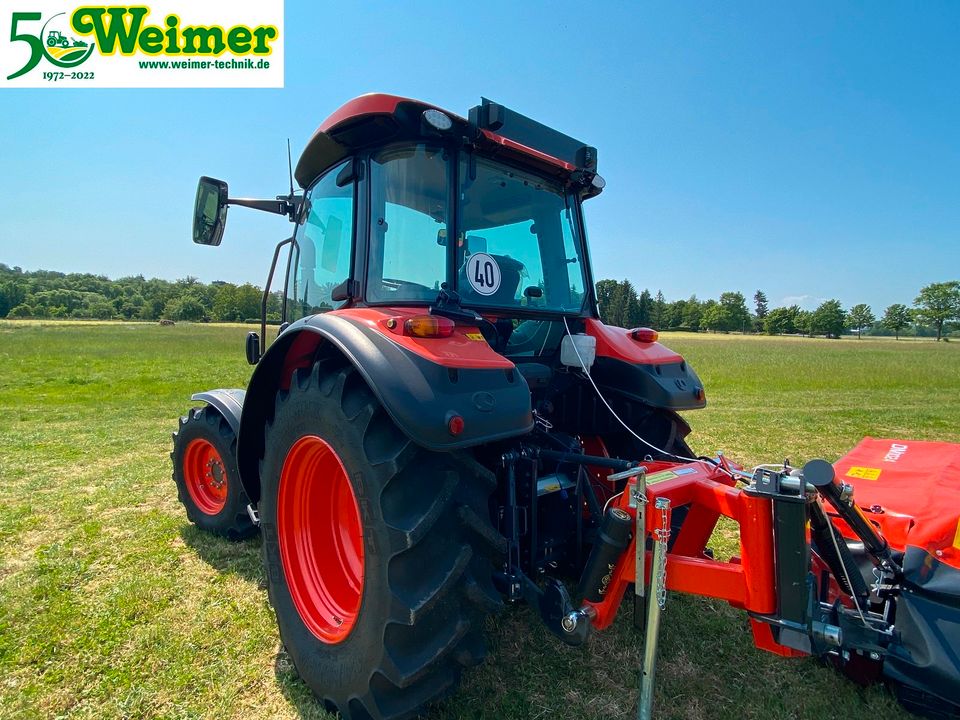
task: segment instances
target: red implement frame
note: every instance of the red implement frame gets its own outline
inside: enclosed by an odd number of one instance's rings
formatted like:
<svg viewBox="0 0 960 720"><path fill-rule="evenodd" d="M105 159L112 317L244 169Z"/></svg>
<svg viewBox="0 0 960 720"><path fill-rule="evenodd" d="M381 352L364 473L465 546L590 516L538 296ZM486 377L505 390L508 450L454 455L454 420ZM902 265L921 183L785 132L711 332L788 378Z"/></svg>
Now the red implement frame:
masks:
<svg viewBox="0 0 960 720"><path fill-rule="evenodd" d="M662 527L662 516L653 510L656 498L665 497L671 501L671 509L688 506L686 518L667 555L666 585L668 590L724 600L739 609L763 615L776 615L778 608L774 561L773 509L771 499L750 495L735 487L735 482L729 473L706 462L684 464L653 462L644 464L647 470L646 536ZM636 581L636 537L616 565L604 599L598 603L589 603L597 613L592 622L596 630L603 630L612 623L628 587ZM720 517L730 518L740 525L740 554L727 561L714 560L705 553L707 543ZM781 655L790 656L804 654L775 643L769 624L752 620L755 644L761 648ZM631 507L632 483L617 501L618 506L635 518L635 509ZM645 582L649 582L652 552L647 552Z"/></svg>

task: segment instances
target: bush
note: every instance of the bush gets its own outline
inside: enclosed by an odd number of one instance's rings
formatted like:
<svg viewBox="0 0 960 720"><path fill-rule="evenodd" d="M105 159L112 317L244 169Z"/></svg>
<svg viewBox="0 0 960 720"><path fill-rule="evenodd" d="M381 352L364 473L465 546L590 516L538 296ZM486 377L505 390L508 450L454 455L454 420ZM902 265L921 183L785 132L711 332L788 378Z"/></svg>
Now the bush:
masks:
<svg viewBox="0 0 960 720"><path fill-rule="evenodd" d="M27 304L20 304L9 311L7 317L12 318L31 318L34 314L33 308Z"/></svg>

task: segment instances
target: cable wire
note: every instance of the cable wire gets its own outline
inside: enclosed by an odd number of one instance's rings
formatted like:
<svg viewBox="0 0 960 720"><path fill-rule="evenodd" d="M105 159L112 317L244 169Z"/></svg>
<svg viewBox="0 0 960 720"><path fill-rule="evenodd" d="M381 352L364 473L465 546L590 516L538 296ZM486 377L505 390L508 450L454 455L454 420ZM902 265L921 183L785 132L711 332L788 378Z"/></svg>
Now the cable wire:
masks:
<svg viewBox="0 0 960 720"><path fill-rule="evenodd" d="M672 453L658 447L642 437L626 424L614 410L599 389L595 382L580 353L570 329L565 315L563 320L567 334L571 339L572 346L585 375L599 398L621 426L634 437L646 446L663 455L686 462L695 463L705 463L713 469L719 469L735 480L735 476L720 465L700 458L689 458Z"/></svg>
<svg viewBox="0 0 960 720"><path fill-rule="evenodd" d="M851 590L850 596L853 601L861 620L866 627L870 627L866 619L858 601L851 578L850 573L839 550L836 536L837 532L831 521L830 522L828 517L829 527L829 533L842 569L846 579L847 585Z"/></svg>

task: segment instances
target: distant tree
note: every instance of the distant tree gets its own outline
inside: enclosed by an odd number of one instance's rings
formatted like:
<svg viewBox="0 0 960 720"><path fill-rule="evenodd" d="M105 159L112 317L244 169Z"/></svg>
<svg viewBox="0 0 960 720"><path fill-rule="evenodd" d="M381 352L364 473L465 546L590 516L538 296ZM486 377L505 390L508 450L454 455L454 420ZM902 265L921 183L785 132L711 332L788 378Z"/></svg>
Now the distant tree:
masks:
<svg viewBox="0 0 960 720"><path fill-rule="evenodd" d="M764 321L768 313L768 301L767 297L763 291L758 289L754 295L756 326L758 331L764 328Z"/></svg>
<svg viewBox="0 0 960 720"><path fill-rule="evenodd" d="M728 331L734 330L745 331L751 323L750 313L747 309L744 296L738 292L725 292L720 295L719 303L726 311L726 327L720 329Z"/></svg>
<svg viewBox="0 0 960 720"><path fill-rule="evenodd" d="M813 312L810 322L810 334L823 334L830 338L839 338L846 324L846 314L838 300L832 299L824 302Z"/></svg>
<svg viewBox="0 0 960 720"><path fill-rule="evenodd" d="M941 340L944 323L954 319L960 318L960 281L947 281L949 282L935 283L923 287L914 302L917 308L916 315L922 320L933 326L936 330L936 340Z"/></svg>
<svg viewBox="0 0 960 720"><path fill-rule="evenodd" d="M596 282L596 298L599 306L601 319L605 321L605 314L609 307L613 293L617 290L617 281L610 279L605 279Z"/></svg>
<svg viewBox="0 0 960 720"><path fill-rule="evenodd" d="M667 305L662 291L658 290L658 292L653 303L651 318L654 329L658 330L658 331L662 329L666 318L666 311Z"/></svg>
<svg viewBox="0 0 960 720"><path fill-rule="evenodd" d="M114 318L116 314L116 308L109 302L103 301L92 304L86 308L85 316L97 319L106 320Z"/></svg>
<svg viewBox="0 0 960 720"><path fill-rule="evenodd" d="M30 305L22 303L11 309L6 317L15 318L29 318L34 316L34 310Z"/></svg>
<svg viewBox="0 0 960 720"><path fill-rule="evenodd" d="M722 304L714 302L706 307L702 313L701 322L701 326L709 330L725 332L729 331L733 324L729 309Z"/></svg>
<svg viewBox="0 0 960 720"><path fill-rule="evenodd" d="M620 283L616 281L605 281L613 284L605 287L605 300L600 300L600 316L602 321L608 325L615 326L622 312L623 303Z"/></svg>
<svg viewBox="0 0 960 720"><path fill-rule="evenodd" d="M168 302L163 311L163 316L167 319L189 321L198 321L203 319L204 315L204 307L196 297L188 295Z"/></svg>
<svg viewBox="0 0 960 720"><path fill-rule="evenodd" d="M765 332L770 335L787 334L791 334L797 331L796 322L798 307L794 306L790 308L779 307L772 310L767 314L763 321L763 327Z"/></svg>
<svg viewBox="0 0 960 720"><path fill-rule="evenodd" d="M0 318L6 317L10 310L24 302L26 299L26 286L25 282L17 280L10 280L0 285Z"/></svg>
<svg viewBox="0 0 960 720"><path fill-rule="evenodd" d="M887 308L881 321L882 325L895 332L895 338L899 340L899 332L910 324L912 320L912 315L911 310L902 304L893 304Z"/></svg>
<svg viewBox="0 0 960 720"><path fill-rule="evenodd" d="M625 279L609 288L609 297L606 310L601 309L601 318L605 324L620 327L633 327L639 316L639 303L635 289L629 281Z"/></svg>
<svg viewBox="0 0 960 720"><path fill-rule="evenodd" d="M790 310L793 312L793 317L794 331L805 334L812 337L814 333L814 328L813 317L814 313L800 309L799 306L791 306Z"/></svg>
<svg viewBox="0 0 960 720"><path fill-rule="evenodd" d="M683 318L687 304L685 300L678 300L667 304L666 311L666 318L665 323L667 328L676 328L683 325Z"/></svg>
<svg viewBox="0 0 960 720"><path fill-rule="evenodd" d="M858 339L861 337L861 332L863 328L869 327L875 323L875 316L873 315L871 307L862 303L856 305L851 308L847 315L847 322L849 327L857 331Z"/></svg>
<svg viewBox="0 0 960 720"><path fill-rule="evenodd" d="M623 295L623 306L622 327L630 329L641 326L641 312L639 299L636 291L631 283L624 281L621 291Z"/></svg>
<svg viewBox="0 0 960 720"><path fill-rule="evenodd" d="M639 310L640 314L638 324L638 326L646 327L652 325L653 303L652 297L648 289L644 289L639 296Z"/></svg>
<svg viewBox="0 0 960 720"><path fill-rule="evenodd" d="M681 323L681 325L694 331L699 331L701 322L702 309L702 305L693 294L686 302Z"/></svg>
<svg viewBox="0 0 960 720"><path fill-rule="evenodd" d="M261 309L262 294L259 289L249 284L238 286L228 283L223 283L217 288L215 298L212 304L212 315L217 320L231 322L241 322L248 318L258 317Z"/></svg>

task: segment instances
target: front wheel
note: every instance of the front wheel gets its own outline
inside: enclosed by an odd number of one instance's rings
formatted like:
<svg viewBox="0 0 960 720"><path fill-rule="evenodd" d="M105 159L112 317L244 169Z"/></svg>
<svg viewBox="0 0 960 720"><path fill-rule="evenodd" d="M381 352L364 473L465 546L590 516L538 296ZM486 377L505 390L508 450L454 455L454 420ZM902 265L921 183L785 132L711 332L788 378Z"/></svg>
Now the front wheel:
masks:
<svg viewBox="0 0 960 720"><path fill-rule="evenodd" d="M262 469L261 524L268 589L282 640L300 676L328 709L348 719L411 717L455 688L463 668L479 663L484 657L483 618L502 604L492 584L492 557L505 543L490 523L487 502L496 482L494 476L466 454L428 452L415 445L400 432L353 367L336 358L299 371L277 398L274 419L268 424Z"/></svg>
<svg viewBox="0 0 960 720"><path fill-rule="evenodd" d="M173 465L173 478L178 490L179 499L184 506L189 520L200 529L234 540L242 540L258 532L247 512L248 499L242 487L236 461L236 437L228 422L216 411L209 407L191 409L186 417L180 418L178 431L173 434L173 450L170 455Z"/></svg>

